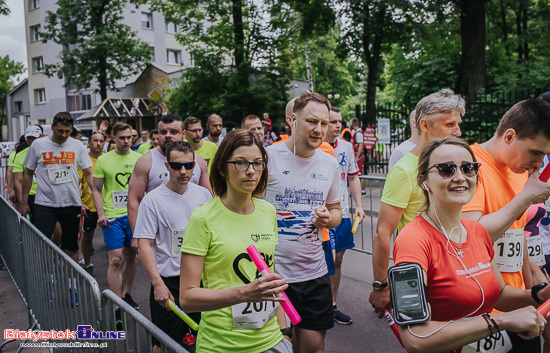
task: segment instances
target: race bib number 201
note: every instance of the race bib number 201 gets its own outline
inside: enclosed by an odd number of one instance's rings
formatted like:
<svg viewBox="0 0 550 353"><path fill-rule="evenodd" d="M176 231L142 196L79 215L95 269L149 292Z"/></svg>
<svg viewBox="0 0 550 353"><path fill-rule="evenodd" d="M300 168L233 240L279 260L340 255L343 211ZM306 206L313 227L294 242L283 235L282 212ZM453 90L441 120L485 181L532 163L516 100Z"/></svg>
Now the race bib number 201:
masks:
<svg viewBox="0 0 550 353"><path fill-rule="evenodd" d="M233 326L234 329L261 328L276 314L280 306L279 303L271 301L263 301L261 302L250 302L240 303L232 306Z"/></svg>

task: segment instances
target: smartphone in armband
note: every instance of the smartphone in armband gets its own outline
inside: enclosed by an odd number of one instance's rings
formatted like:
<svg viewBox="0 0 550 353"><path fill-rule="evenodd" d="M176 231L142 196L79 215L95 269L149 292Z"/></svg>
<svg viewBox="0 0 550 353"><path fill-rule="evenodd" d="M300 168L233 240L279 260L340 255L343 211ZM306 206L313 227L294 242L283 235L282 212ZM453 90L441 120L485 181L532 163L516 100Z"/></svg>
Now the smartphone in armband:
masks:
<svg viewBox="0 0 550 353"><path fill-rule="evenodd" d="M393 316L396 324L400 326L425 323L430 320L430 313L426 293L423 271L420 265L416 263L405 263L391 267L388 271L388 279L390 290L390 296L393 309Z"/></svg>

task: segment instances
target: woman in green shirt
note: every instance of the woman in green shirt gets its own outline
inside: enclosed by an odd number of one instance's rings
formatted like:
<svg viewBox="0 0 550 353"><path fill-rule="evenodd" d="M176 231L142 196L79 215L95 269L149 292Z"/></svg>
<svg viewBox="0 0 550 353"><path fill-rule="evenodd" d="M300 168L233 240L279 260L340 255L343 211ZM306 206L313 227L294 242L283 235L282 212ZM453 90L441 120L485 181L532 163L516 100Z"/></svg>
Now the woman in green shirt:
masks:
<svg viewBox="0 0 550 353"><path fill-rule="evenodd" d="M224 139L212 163L210 182L217 197L193 211L186 229L181 249L182 253L180 273L180 303L183 309L189 312L203 311L197 337L197 352L293 352L289 340L283 338L283 332L289 336L285 315L278 302L285 300L275 296L289 286L278 274L261 276L245 250L250 244L255 245L270 268L274 272L274 252L277 241L277 223L275 209L271 204L258 198L264 193L267 183L267 155L262 145L250 131L240 129L230 132ZM201 278L204 288L200 288Z"/></svg>

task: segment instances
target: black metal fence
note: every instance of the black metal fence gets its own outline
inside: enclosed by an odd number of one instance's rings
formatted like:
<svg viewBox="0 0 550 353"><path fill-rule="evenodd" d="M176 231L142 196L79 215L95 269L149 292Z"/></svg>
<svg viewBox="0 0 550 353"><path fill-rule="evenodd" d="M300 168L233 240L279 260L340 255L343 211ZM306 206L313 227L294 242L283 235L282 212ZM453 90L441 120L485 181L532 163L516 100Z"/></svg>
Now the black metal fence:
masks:
<svg viewBox="0 0 550 353"><path fill-rule="evenodd" d="M545 90L537 89L533 91L517 91L505 93L489 94L478 94L472 99L467 102L466 113L460 126L463 138L471 144L475 142L483 142L491 138L496 130L498 123L505 112L516 103L522 100L539 96ZM408 122L408 116L415 107L388 103L376 106L376 119L389 119L391 130L391 143L377 146L366 153L364 174L386 174L388 170L388 162L392 151L401 143L410 137L410 128ZM365 105L356 105L356 111L361 121L365 121L367 115Z"/></svg>

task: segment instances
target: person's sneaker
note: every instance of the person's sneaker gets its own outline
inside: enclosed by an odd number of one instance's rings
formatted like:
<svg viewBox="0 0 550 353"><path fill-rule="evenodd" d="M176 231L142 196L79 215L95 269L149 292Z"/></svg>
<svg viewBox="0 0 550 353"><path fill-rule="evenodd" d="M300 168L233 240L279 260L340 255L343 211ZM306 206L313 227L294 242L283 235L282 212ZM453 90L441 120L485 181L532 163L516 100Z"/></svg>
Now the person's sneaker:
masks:
<svg viewBox="0 0 550 353"><path fill-rule="evenodd" d="M135 302L131 296L130 293L126 292L122 297L122 299L136 310L139 310L139 306L138 303Z"/></svg>
<svg viewBox="0 0 550 353"><path fill-rule="evenodd" d="M196 351L196 341L194 335L190 333L188 333L183 337L182 344L182 345L188 352L193 353Z"/></svg>
<svg viewBox="0 0 550 353"><path fill-rule="evenodd" d="M336 321L338 323L345 325L351 324L352 322L352 318L349 316L343 313L337 309L337 306L334 306L334 321Z"/></svg>
<svg viewBox="0 0 550 353"><path fill-rule="evenodd" d="M93 277L95 278L93 271L94 267L94 265L90 263L89 265L84 265L82 266L85 271Z"/></svg>
<svg viewBox="0 0 550 353"><path fill-rule="evenodd" d="M120 308L116 308L115 311L115 326L117 331L121 331L123 328L122 316L121 313Z"/></svg>

